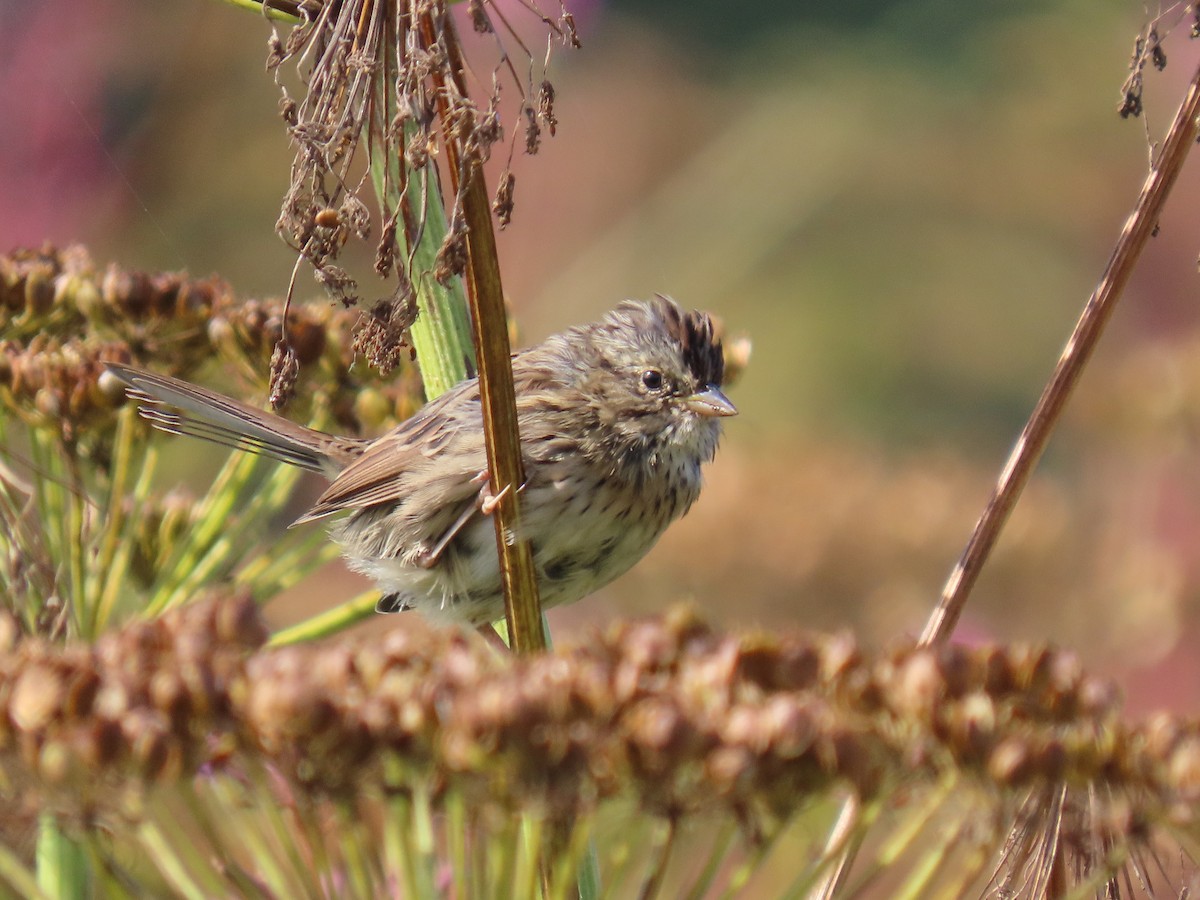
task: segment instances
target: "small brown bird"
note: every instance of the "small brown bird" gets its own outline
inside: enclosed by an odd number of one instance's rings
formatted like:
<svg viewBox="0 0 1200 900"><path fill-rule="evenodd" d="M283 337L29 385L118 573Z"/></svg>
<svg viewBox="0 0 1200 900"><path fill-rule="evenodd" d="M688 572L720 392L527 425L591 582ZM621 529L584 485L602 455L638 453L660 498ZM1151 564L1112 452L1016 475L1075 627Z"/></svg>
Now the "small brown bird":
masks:
<svg viewBox="0 0 1200 900"><path fill-rule="evenodd" d="M737 411L721 391L724 367L721 343L707 314L682 310L673 300L661 296L647 302L626 301L596 323L575 327L513 356L513 372L526 483L521 488L522 528L530 542L544 607L576 601L624 573L647 553L671 521L683 515L700 495L702 464L713 459L721 432L720 419ZM481 624L503 617L504 605L493 525L487 518L494 502L488 481L478 380L463 381L377 440L339 437L304 427L188 382L111 363L108 370L126 384L142 415L162 430L199 437L321 473L332 482L298 524L342 512L349 513L331 530L351 568L372 578L384 594L377 608L384 613L414 608L435 619Z"/></svg>

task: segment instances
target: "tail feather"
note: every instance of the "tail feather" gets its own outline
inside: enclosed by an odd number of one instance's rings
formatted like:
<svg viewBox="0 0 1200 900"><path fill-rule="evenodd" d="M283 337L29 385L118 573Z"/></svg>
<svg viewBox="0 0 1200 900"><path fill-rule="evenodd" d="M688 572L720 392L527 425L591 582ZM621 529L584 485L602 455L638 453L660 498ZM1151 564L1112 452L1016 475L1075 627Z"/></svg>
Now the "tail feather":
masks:
<svg viewBox="0 0 1200 900"><path fill-rule="evenodd" d="M302 426L220 394L178 379L114 363L106 363L107 369L127 386L127 394L140 404L139 413L156 427L166 432L191 436L236 449L257 453L331 477L343 467L352 453L338 444L350 444L355 442L330 437L322 432Z"/></svg>
<svg viewBox="0 0 1200 900"><path fill-rule="evenodd" d="M167 433L193 437L226 447L265 456L274 460L323 474L327 473L316 453L297 450L247 435L235 433L199 418L168 410L156 399L139 391L130 390L129 395L141 404L137 413L157 429Z"/></svg>

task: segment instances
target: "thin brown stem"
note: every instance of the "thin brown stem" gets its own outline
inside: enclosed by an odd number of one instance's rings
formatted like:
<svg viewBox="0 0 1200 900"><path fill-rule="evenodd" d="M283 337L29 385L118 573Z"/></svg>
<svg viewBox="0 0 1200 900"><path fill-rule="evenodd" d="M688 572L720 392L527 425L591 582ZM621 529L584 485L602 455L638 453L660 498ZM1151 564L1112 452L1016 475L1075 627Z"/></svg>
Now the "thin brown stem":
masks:
<svg viewBox="0 0 1200 900"><path fill-rule="evenodd" d="M660 894L677 837L677 818L671 817L667 824L667 833L654 856L653 864L642 886L639 896L639 900L653 900Z"/></svg>
<svg viewBox="0 0 1200 900"><path fill-rule="evenodd" d="M1153 235L1164 205L1197 134L1197 116L1200 111L1200 69L1197 70L1170 129L1157 164L1150 171L1134 209L1124 227L1103 276L1089 300L1035 408L1011 452L993 492L964 551L944 587L941 600L928 621L920 642L925 645L943 642L951 635L981 570L1040 457L1074 387L1086 365L1148 239Z"/></svg>
<svg viewBox="0 0 1200 900"><path fill-rule="evenodd" d="M850 795L843 804L836 821L827 838L822 856L827 858L836 854L835 862L809 895L812 900L831 900L844 885L862 842L861 818L862 804L857 795Z"/></svg>
<svg viewBox="0 0 1200 900"><path fill-rule="evenodd" d="M453 138L446 134L447 162L455 192L461 191L467 246L466 285L472 315L491 492L499 500L493 513L505 596L506 617L511 647L519 655L546 649L536 575L529 542L521 536L519 490L524 483L506 313L488 195L481 165L471 164L462 172L461 156ZM459 95L465 96L462 59L456 31L450 16L444 17L442 33ZM439 85L439 106L444 104L445 86ZM432 29L432 23L426 15L421 27ZM457 182L464 174L467 180L464 190Z"/></svg>

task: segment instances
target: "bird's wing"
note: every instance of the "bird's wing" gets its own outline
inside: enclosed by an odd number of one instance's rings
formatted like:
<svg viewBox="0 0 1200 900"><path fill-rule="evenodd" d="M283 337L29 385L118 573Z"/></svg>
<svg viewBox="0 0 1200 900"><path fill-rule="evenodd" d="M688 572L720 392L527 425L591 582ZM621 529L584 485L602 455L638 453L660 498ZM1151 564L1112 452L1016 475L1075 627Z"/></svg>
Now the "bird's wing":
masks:
<svg viewBox="0 0 1200 900"><path fill-rule="evenodd" d="M478 379L472 378L447 391L372 445L341 472L296 525L338 512L404 500L414 510L439 511L460 523L451 530L458 531L470 518L460 518L471 505L480 503L480 489L487 473ZM542 346L514 354L513 367L523 445L527 445L538 417L530 415L540 401L539 392L562 381ZM441 521L441 517L430 514L421 517L427 526ZM430 540L438 541L439 533L425 536ZM440 528L451 527L448 520Z"/></svg>
<svg viewBox="0 0 1200 900"><path fill-rule="evenodd" d="M471 479L487 466L481 431L477 383L465 382L426 405L422 410L373 443L337 476L308 512L293 524L302 524L346 509L361 508L397 501L430 484L416 485L419 481L440 483L451 489L460 481L464 490L448 490L445 500L448 504L463 499L457 495L478 492L478 482L470 488ZM456 435L473 432L479 446L454 447Z"/></svg>

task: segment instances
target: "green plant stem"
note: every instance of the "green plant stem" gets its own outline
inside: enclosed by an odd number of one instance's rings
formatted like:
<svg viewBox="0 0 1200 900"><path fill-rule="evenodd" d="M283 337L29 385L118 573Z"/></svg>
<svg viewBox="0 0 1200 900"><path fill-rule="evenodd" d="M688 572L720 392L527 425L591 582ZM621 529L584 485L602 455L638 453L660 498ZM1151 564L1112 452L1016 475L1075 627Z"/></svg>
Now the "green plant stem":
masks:
<svg viewBox="0 0 1200 900"><path fill-rule="evenodd" d="M39 820L36 855L37 886L43 894L56 900L67 900L71 898L86 898L89 894L90 873L86 853L80 845L63 833L55 816L50 813L42 813Z"/></svg>
<svg viewBox="0 0 1200 900"><path fill-rule="evenodd" d="M467 851L467 836L469 828L464 797L460 790L451 789L444 796L443 805L445 812L445 826L446 844L451 865L451 876L453 880L453 896L464 900L471 896L468 879L470 864Z"/></svg>
<svg viewBox="0 0 1200 900"><path fill-rule="evenodd" d="M99 632L102 599L113 581L123 580L124 571L113 564L119 549L130 544L123 503L131 473L131 460L135 438L136 411L131 403L118 413L117 418L109 485L103 504L106 515L98 554L92 559L85 588L86 601L80 619L82 636L93 639Z"/></svg>
<svg viewBox="0 0 1200 900"><path fill-rule="evenodd" d="M16 896L38 900L47 900L48 896L39 886L36 875L28 869L17 853L0 842L0 883L5 884L14 891Z"/></svg>
<svg viewBox="0 0 1200 900"><path fill-rule="evenodd" d="M534 814L526 814L521 817L521 838L513 880L513 897L537 897L541 871L544 822L541 816Z"/></svg>
<svg viewBox="0 0 1200 900"><path fill-rule="evenodd" d="M413 252L414 287L417 293L420 314L411 329L413 341L421 371L427 399L433 399L468 377L469 367L474 367L476 359L466 301L461 280L452 278L446 285L439 284L432 276L438 249L446 233L446 216L436 187L425 184L422 189L423 201L420 235ZM422 175L422 182L427 181L428 175Z"/></svg>
<svg viewBox="0 0 1200 900"><path fill-rule="evenodd" d="M676 821L672 819L665 823L665 829L660 829L660 834L655 836L654 846L651 851L652 862L649 870L644 880L639 896L640 900L653 900L658 897L664 881L677 835Z"/></svg>
<svg viewBox="0 0 1200 900"><path fill-rule="evenodd" d="M722 864L726 861L737 834L737 830L734 821L728 821L722 825L712 844L704 865L686 894L682 895L685 900L700 900L709 894Z"/></svg>
<svg viewBox="0 0 1200 900"><path fill-rule="evenodd" d="M314 640L329 636L374 615L378 598L378 590L370 590L334 608L274 633L268 642L268 646L274 647Z"/></svg>
<svg viewBox="0 0 1200 900"><path fill-rule="evenodd" d="M594 842L589 838L583 853L577 878L577 887L579 900L597 900L601 895L601 886L598 857Z"/></svg>
<svg viewBox="0 0 1200 900"><path fill-rule="evenodd" d="M179 845L161 831L156 822L147 820L138 827L138 835L141 843L148 853L152 854L156 865L166 878L177 896L193 900L203 900L207 895L205 891L193 878L186 865L175 851Z"/></svg>
<svg viewBox="0 0 1200 900"><path fill-rule="evenodd" d="M158 452L155 446L143 441L138 463L139 473L131 496L132 508L128 516L107 526L118 540L107 563L103 568L95 567L102 586L93 615L94 624L92 635L99 635L106 627L119 600L128 588L127 577L130 563L136 544L136 527L143 508L150 494L153 476L157 466ZM117 504L119 496L114 489L111 503Z"/></svg>

